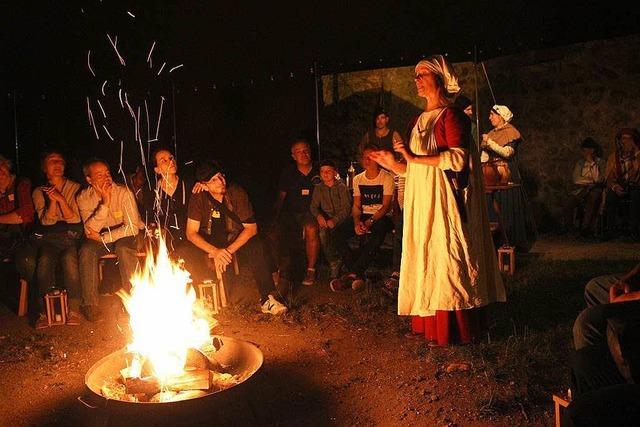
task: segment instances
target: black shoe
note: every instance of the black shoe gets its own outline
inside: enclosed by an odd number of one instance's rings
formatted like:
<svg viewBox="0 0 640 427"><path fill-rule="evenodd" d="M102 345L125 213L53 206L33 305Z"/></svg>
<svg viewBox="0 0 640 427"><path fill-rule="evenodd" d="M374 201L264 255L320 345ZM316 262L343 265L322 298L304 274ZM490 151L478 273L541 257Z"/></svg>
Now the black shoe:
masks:
<svg viewBox="0 0 640 427"><path fill-rule="evenodd" d="M99 322L104 320L101 309L96 305L85 305L80 307L80 310L82 314L88 321L93 322Z"/></svg>

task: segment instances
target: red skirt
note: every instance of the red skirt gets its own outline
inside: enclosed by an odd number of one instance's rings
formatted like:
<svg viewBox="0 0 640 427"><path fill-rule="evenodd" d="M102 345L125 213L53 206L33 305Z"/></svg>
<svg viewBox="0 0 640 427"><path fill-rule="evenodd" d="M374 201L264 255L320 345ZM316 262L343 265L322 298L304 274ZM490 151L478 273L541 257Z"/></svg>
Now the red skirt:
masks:
<svg viewBox="0 0 640 427"><path fill-rule="evenodd" d="M479 308L451 311L444 311L438 310L434 316L421 317L413 315L411 324L413 332L417 334L424 334L426 339L430 341L436 341L438 345L443 346L454 344L466 344L470 343L481 335L486 328L487 323L487 311L485 306Z"/></svg>

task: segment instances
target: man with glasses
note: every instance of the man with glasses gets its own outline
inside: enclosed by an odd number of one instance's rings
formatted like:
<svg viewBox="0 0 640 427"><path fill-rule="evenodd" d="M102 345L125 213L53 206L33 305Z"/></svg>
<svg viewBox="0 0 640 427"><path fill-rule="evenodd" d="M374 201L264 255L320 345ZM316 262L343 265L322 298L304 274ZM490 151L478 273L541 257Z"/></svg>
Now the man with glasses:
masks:
<svg viewBox="0 0 640 427"><path fill-rule="evenodd" d="M196 167L196 179L205 190L191 196L188 205L188 217L186 225L186 237L189 242L178 249L178 253L185 261L185 267L191 274L194 283L217 277L216 272L225 274L233 260L233 256L237 255L240 268L249 268L256 283L260 296L261 312L268 314L277 315L285 313L287 309L276 297L276 292L264 245L259 234L252 205L245 190L238 185L228 184L219 162L214 161L205 161Z"/></svg>

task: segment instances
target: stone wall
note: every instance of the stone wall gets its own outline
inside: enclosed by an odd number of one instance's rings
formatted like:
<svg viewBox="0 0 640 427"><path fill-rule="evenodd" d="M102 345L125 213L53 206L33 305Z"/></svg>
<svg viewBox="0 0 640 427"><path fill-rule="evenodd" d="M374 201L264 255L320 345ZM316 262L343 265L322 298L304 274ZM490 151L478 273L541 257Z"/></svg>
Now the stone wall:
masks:
<svg viewBox="0 0 640 427"><path fill-rule="evenodd" d="M602 145L606 156L612 152L616 130L624 126L640 127L640 54L640 35L578 44L541 51L535 51L487 60L485 66L497 103L508 105L514 113L513 123L526 138L520 152L521 166L527 190L541 231L552 226L571 186L570 177L574 163L580 157L579 144L586 136L591 136ZM344 161L355 160L355 144L371 124L371 114L382 103L390 114L393 126L404 132L409 120L419 113L424 104L415 94L412 66L323 76L322 82L324 106L321 111L321 142L324 154ZM483 72L479 67L478 86L480 105L480 130L489 131L488 110L494 102ZM471 62L453 64L460 77L462 93L474 99L474 68Z"/></svg>

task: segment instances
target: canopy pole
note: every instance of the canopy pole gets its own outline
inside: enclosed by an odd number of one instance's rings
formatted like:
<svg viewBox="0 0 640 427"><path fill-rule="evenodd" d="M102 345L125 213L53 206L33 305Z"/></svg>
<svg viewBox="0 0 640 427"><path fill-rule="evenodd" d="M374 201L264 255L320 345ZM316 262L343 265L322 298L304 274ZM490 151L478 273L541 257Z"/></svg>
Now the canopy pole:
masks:
<svg viewBox="0 0 640 427"><path fill-rule="evenodd" d="M313 70L314 74L315 94L315 99L316 131L316 137L318 152L318 157L321 161L322 157L320 141L320 114L319 93L318 70L317 62L314 62Z"/></svg>
<svg viewBox="0 0 640 427"><path fill-rule="evenodd" d="M481 140L480 138L479 115L480 117L479 104L478 79L478 54L477 45L474 45L474 60L473 58L474 64L474 77L475 103L474 110L475 114L476 130L476 140L478 147L478 151L480 151Z"/></svg>
<svg viewBox="0 0 640 427"><path fill-rule="evenodd" d="M13 93L13 109L14 135L15 153L15 157L16 173L20 173L20 163L19 144L18 129L17 106L16 100L17 96L17 92L14 88Z"/></svg>
<svg viewBox="0 0 640 427"><path fill-rule="evenodd" d="M172 136L174 148L174 154L176 165L178 164L178 159L177 140L176 117L176 106L175 85L172 81L172 88L171 86L172 94L172 114L173 134Z"/></svg>

